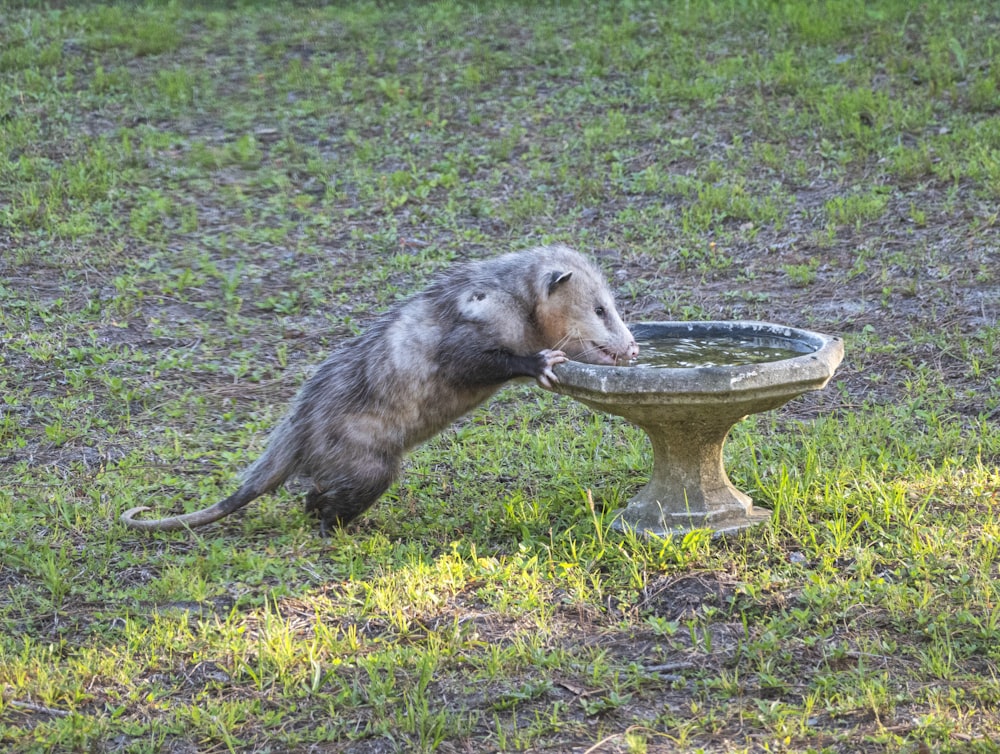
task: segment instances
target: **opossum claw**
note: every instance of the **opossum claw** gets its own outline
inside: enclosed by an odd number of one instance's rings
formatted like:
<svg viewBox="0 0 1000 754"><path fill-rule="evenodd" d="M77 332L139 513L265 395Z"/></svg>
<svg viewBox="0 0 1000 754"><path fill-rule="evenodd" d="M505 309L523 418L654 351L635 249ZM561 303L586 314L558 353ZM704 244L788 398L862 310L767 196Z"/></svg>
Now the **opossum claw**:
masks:
<svg viewBox="0 0 1000 754"><path fill-rule="evenodd" d="M551 389L553 384L559 382L557 375L553 372L553 367L569 360L564 352L557 350L543 350L540 355L544 361L541 372L536 379L543 388Z"/></svg>

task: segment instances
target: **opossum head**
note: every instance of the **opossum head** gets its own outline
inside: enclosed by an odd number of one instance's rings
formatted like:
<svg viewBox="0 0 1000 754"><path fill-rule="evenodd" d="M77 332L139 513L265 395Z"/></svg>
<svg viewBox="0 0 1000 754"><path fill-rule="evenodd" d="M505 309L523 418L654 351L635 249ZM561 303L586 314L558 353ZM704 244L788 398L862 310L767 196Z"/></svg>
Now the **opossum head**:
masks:
<svg viewBox="0 0 1000 754"><path fill-rule="evenodd" d="M574 254L562 260L565 264L547 267L538 283L542 288L535 314L536 322L550 348L563 350L570 359L594 364L611 365L627 362L638 354L638 347L632 334L621 319L608 286L599 272Z"/></svg>

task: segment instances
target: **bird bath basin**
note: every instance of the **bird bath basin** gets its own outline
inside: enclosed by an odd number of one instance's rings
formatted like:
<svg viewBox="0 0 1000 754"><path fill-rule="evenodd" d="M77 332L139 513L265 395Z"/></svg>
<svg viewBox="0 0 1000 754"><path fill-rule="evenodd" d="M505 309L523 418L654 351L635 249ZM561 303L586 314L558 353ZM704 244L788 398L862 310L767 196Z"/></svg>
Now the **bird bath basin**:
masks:
<svg viewBox="0 0 1000 754"><path fill-rule="evenodd" d="M775 324L749 321L706 321L698 322L647 322L630 326L641 348L638 360L631 365L610 367L569 361L554 368L559 379L552 390L574 398L595 409L620 416L644 430L652 442L653 468L648 484L636 494L613 522L613 527L666 537L696 529L711 529L721 535L768 520L771 511L754 507L750 497L732 485L723 466L723 444L731 428L745 416L776 408L805 392L824 388L844 356L841 338ZM644 357L652 354L654 363L644 363Z"/></svg>

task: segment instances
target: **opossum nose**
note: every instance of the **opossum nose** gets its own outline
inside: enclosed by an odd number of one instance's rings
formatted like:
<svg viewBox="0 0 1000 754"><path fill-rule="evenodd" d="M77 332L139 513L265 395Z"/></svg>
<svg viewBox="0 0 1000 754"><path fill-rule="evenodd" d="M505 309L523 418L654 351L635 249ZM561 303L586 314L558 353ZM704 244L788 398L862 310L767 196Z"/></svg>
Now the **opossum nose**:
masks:
<svg viewBox="0 0 1000 754"><path fill-rule="evenodd" d="M630 360L637 357L639 353L639 347L636 341L633 339L630 343L627 350L627 355Z"/></svg>

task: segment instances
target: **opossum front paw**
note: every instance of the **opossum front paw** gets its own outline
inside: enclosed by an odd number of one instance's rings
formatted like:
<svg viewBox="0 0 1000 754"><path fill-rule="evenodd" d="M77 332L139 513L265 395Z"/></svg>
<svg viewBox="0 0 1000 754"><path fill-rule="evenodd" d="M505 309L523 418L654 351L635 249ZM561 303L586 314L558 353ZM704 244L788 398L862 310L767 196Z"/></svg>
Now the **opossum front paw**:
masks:
<svg viewBox="0 0 1000 754"><path fill-rule="evenodd" d="M569 360L563 351L546 349L538 353L540 361L540 371L536 378L539 384L544 388L551 389L553 384L559 382L558 378L553 371L553 367Z"/></svg>

